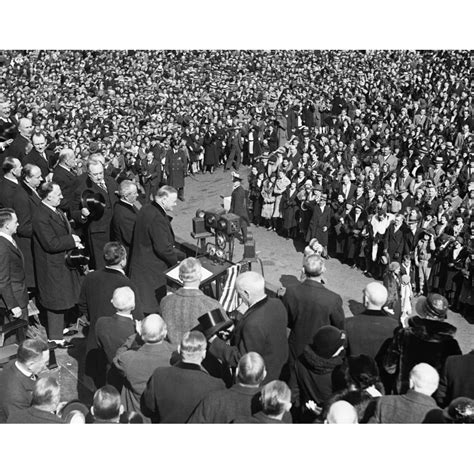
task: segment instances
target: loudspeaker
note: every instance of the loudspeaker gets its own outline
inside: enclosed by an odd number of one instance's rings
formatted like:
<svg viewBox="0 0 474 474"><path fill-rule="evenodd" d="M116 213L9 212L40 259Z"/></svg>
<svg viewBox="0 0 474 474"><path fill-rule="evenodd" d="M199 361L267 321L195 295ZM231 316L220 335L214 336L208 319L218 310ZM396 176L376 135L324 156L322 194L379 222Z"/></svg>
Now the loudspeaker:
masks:
<svg viewBox="0 0 474 474"><path fill-rule="evenodd" d="M206 232L205 219L204 217L195 217L192 219L192 223L193 233L196 234L201 234Z"/></svg>
<svg viewBox="0 0 474 474"><path fill-rule="evenodd" d="M218 221L221 215L222 216L225 212L225 210L221 208L216 208L218 209L213 209L206 211L205 210L204 218L205 222L205 226L207 230L212 229L217 229L218 227Z"/></svg>
<svg viewBox="0 0 474 474"><path fill-rule="evenodd" d="M218 221L218 230L222 231L228 235L233 235L239 232L241 228L240 223L240 217L232 213L228 213L221 216Z"/></svg>

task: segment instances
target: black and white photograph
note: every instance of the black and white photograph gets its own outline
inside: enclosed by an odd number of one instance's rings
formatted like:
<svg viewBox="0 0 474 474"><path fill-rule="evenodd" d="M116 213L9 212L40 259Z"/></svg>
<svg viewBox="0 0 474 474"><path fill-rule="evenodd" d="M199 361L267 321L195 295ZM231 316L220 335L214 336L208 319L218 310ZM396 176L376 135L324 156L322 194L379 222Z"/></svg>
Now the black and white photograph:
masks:
<svg viewBox="0 0 474 474"><path fill-rule="evenodd" d="M424 41L416 35L401 43L343 35L334 46L307 34L299 47L291 37L299 33L293 24L284 39L286 22L305 14L287 5L280 25L263 22L261 29L278 28L278 41L245 40L247 9L228 28L240 37L221 43L211 31L203 42L189 25L195 6L160 18L155 28L171 20L167 32L188 31L181 41L162 40L138 42L124 31L113 36L60 41L60 36L12 38L0 53L0 421L3 437L42 425L138 424L142 427L114 428L137 437L172 434L185 452L186 436L201 437L202 449L215 436L231 437L227 460L238 457L237 435L264 436L254 424L294 425L271 428L270 435L324 439L327 432L338 436L327 424L341 424L341 447L364 428L346 425L399 425L392 428L371 428L370 437L391 439L391 465L403 462L403 450L393 453L410 426L431 424L441 438L448 425L474 423L474 145L472 41ZM295 440L281 458L290 461L299 444ZM336 14L325 27L339 35ZM55 439L62 428L49 426L45 430ZM212 28L214 19L199 23L199 28Z"/></svg>

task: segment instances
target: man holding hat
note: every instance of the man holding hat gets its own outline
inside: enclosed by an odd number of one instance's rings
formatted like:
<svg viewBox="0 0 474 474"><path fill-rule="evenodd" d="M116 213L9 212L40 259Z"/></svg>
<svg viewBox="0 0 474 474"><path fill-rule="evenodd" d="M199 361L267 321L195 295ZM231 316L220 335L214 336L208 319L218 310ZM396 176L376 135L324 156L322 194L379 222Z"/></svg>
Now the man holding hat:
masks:
<svg viewBox="0 0 474 474"><path fill-rule="evenodd" d="M250 221L248 213L247 197L245 189L242 186L242 177L236 172L232 173L233 189L231 197L230 212L239 216L240 218L240 223L242 234L242 243L246 244L245 243L247 239L247 226L249 225Z"/></svg>
<svg viewBox="0 0 474 474"><path fill-rule="evenodd" d="M426 297L420 297L416 304L416 315L408 319L406 328L398 327L384 357L384 368L388 373L396 376L395 386L393 387L394 393L403 394L409 389L409 375L412 368L418 363L426 362L440 372L448 356L462 354L457 341L454 337L457 328L445 321L447 317L448 303L445 297L435 293L431 293Z"/></svg>
<svg viewBox="0 0 474 474"><path fill-rule="evenodd" d="M87 166L87 178L81 182L76 189L71 207L71 216L75 220L76 224L84 226L87 236L88 249L91 257L90 268L97 269L103 267L103 261L102 257L104 245L110 241L110 226L113 214L113 208L118 199L116 192L118 188L115 180L104 174L104 166L100 159L89 159Z"/></svg>

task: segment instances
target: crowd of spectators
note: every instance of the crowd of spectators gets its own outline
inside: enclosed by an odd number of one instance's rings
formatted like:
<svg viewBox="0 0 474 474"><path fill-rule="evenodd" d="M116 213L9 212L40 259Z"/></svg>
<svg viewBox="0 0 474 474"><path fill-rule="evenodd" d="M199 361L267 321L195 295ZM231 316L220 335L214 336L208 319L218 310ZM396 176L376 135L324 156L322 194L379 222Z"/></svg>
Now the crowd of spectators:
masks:
<svg viewBox="0 0 474 474"><path fill-rule="evenodd" d="M2 214L2 234L28 239L24 251L26 277L34 275L30 243L17 201L8 201L10 182L22 181L34 207L41 201L70 223L69 248L89 247L93 267L99 275L102 257L117 279L102 305L113 305L114 318L101 318L85 294L86 276L81 296L76 282L59 307L48 306L48 322L57 321L57 310L70 309L79 301L95 332L91 350L103 354L92 408L85 416L77 406L62 417L75 420L175 422L221 420L225 422L345 421L366 422L454 421L452 410L471 420L474 401L459 402L452 393L473 397L472 388L447 391L447 356L462 357L453 337L455 328L445 322L448 306L468 316L473 310L474 222L472 216L474 193L474 157L470 52L464 51L4 51L0 57L0 153L4 177L0 191L1 207L15 208ZM255 335L269 324L264 317L247 335L239 320L231 347L214 334L207 338L189 326L177 333L171 313L160 316L151 307L142 323L133 324L141 292L127 279L130 238L114 236L121 244L108 244L111 234L91 225L81 234L81 225L90 217L78 201L81 188L88 178L111 195L104 208L110 222L117 206L115 195L137 207L156 198L163 210L171 192L184 201L186 175L215 172L219 166L225 171L249 166L248 209L252 223L319 248L315 255L305 255L303 285L321 288L322 258L336 257L386 284L387 296L379 288L366 290L366 310L394 316L397 323L373 349L374 340L359 353L353 352L354 328L345 339L343 310L321 309L327 320L309 324L313 295L284 300L285 307L257 292L261 281L240 282L239 295L253 307L264 302L278 318L270 331L276 348L260 347ZM61 412L55 380L32 383L43 366L45 348L27 341L20 346L16 368L28 381L28 394L18 407L29 411L9 421L45 419L40 412ZM220 419L211 407L225 405L226 397L244 408ZM156 350L161 355L146 366L139 357L132 374L123 353L134 352L149 361ZM411 297L427 295L413 319L408 305ZM279 336L288 315L289 347ZM407 357L411 340L427 346ZM69 174L58 187L58 162ZM339 299L324 294L329 306L340 306ZM33 220L33 233L43 225L39 213ZM214 371L217 359L226 363L222 373ZM175 336L168 350L167 323ZM201 297L194 285L182 293ZM448 346L441 357L436 351L440 342ZM168 354L175 363L168 367L164 362ZM57 299L52 279L48 291ZM34 250L46 245L39 237ZM161 185L173 186L160 194ZM4 407L3 422L10 418Z"/></svg>

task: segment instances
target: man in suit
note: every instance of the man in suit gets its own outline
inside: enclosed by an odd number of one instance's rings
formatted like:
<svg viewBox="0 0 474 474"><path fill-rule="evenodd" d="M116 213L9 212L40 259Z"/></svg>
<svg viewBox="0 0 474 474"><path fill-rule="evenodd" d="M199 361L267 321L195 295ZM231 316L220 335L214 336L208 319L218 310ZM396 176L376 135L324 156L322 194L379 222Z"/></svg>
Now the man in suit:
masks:
<svg viewBox="0 0 474 474"><path fill-rule="evenodd" d="M130 256L133 234L139 209L136 206L138 195L138 190L136 184L129 180L125 180L120 183L118 192L120 199L114 207L111 224L111 239L119 242L125 247L128 256Z"/></svg>
<svg viewBox="0 0 474 474"><path fill-rule="evenodd" d="M66 252L75 248L83 248L80 238L72 232L70 225L66 217L58 208L62 198L61 188L56 184L51 182L42 185L38 190L42 202L33 216L33 251L36 274L41 275L37 282L38 296L38 301L42 308L46 310L48 325L48 339L55 341L61 347L68 347L63 336L65 316L77 303L80 290L80 279L78 270L69 267L66 262Z"/></svg>
<svg viewBox="0 0 474 474"><path fill-rule="evenodd" d="M124 379L124 385L122 389L122 402L126 410L141 413L141 397L151 376L157 367L169 367L171 356L174 350L172 345L165 340L167 329L166 324L158 314L151 314L136 326L137 334L132 334L117 351L113 362L115 367Z"/></svg>
<svg viewBox="0 0 474 474"><path fill-rule="evenodd" d="M135 295L133 291L130 287L122 287L115 290L112 297L112 304L117 312L112 317L103 317L98 320L95 327L95 331L97 346L102 349L107 359L106 374L111 379L112 385L116 386L115 373L107 374L112 364L118 348L124 344L128 337L135 333L135 323L132 312L135 308ZM103 376L105 374L98 374Z"/></svg>
<svg viewBox="0 0 474 474"><path fill-rule="evenodd" d="M339 191L340 194L343 194L344 198L346 202L351 201L354 197L357 189L355 185L351 183L350 176L346 173L342 176L341 181L341 185Z"/></svg>
<svg viewBox="0 0 474 474"><path fill-rule="evenodd" d="M390 172L394 172L396 170L398 163L398 158L394 155L391 152L390 147L389 145L385 145L382 149L382 153L379 158L379 163L381 170L384 164L388 164Z"/></svg>
<svg viewBox="0 0 474 474"><path fill-rule="evenodd" d="M398 193L407 192L409 191L411 183L412 183L413 179L410 175L407 167L404 167L401 175L398 179L396 189Z"/></svg>
<svg viewBox="0 0 474 474"><path fill-rule="evenodd" d="M348 343L347 352L350 355L357 356L362 354L367 355L375 359L380 349L385 342L392 337L394 330L398 326L398 322L394 319L389 317L382 309L386 303L388 295L387 290L384 285L378 282L371 282L363 289L363 302L365 309L362 313L346 320L345 324Z"/></svg>
<svg viewBox="0 0 474 474"><path fill-rule="evenodd" d="M384 251L388 257L389 263L395 261L400 263L402 258L403 253L405 246L405 230L403 225L404 221L404 218L402 214L396 214L393 222L390 223L384 236Z"/></svg>
<svg viewBox="0 0 474 474"><path fill-rule="evenodd" d="M184 194L185 176L187 172L187 159L185 153L179 146L179 141L172 139L170 142L170 148L166 154L164 167L166 174L166 181L168 185L176 189L177 189L178 197L181 201L184 201Z"/></svg>
<svg viewBox="0 0 474 474"><path fill-rule="evenodd" d="M33 125L31 120L27 118L20 118L18 126L18 130L19 132L13 141L0 156L2 164L5 157L11 157L18 158L22 164L25 164L25 159L27 155L32 149L31 138L33 131Z"/></svg>
<svg viewBox="0 0 474 474"><path fill-rule="evenodd" d="M451 401L459 397L466 397L474 399L474 351L464 355L454 355L447 358L442 372L438 389L435 394L435 398L441 407L448 406Z"/></svg>
<svg viewBox="0 0 474 474"><path fill-rule="evenodd" d="M265 279L259 274L252 271L241 273L236 281L236 290L248 308L244 315L236 324L229 345L214 334L209 340L210 345L209 352L217 358L223 361L231 368L237 367L239 360L246 352L256 352L264 358L267 375L264 382L280 378L282 370L288 359L288 343L286 330L287 324L287 312L280 300L273 298L268 298L265 292Z"/></svg>
<svg viewBox="0 0 474 474"><path fill-rule="evenodd" d="M32 225L32 218L36 210L41 204L41 199L38 194L37 190L43 180L40 169L35 165L27 164L23 167L22 174L22 179L15 193L13 207L18 217L19 225L16 238L23 255L25 263L25 270L27 287L30 289L36 288L36 276L33 258L32 241L33 230Z"/></svg>
<svg viewBox="0 0 474 474"><path fill-rule="evenodd" d="M240 223L242 234L242 243L246 244L245 243L247 239L247 227L250 223L250 221L248 213L247 198L245 189L242 186L242 179L239 174L233 173L232 177L233 185L233 189L231 197L230 212L235 214L240 217Z"/></svg>
<svg viewBox="0 0 474 474"><path fill-rule="evenodd" d="M47 143L46 137L42 132L36 133L31 138L33 147L32 149L25 158L25 164L29 163L38 166L41 170L42 177L46 181L51 181L53 176L52 171L56 163L56 159L52 153L46 151Z"/></svg>
<svg viewBox="0 0 474 474"><path fill-rule="evenodd" d="M155 194L160 185L162 178L162 165L160 161L154 157L154 151L149 151L146 156L146 158L141 161L140 166L141 174L140 172L141 181L145 191L145 201L149 202L151 196Z"/></svg>
<svg viewBox="0 0 474 474"><path fill-rule="evenodd" d="M114 205L118 199L116 192L118 188L117 183L113 179L108 176L104 176L104 166L101 161L101 157L97 157L88 161L87 166L87 178L79 183L75 190L74 197L71 207L71 216L78 225L83 225L86 231L88 248L90 253L91 261L89 266L94 269L102 268L102 254L104 246L110 239L110 227ZM82 195L86 189L91 190L95 193L101 194L105 202L105 207L101 216L97 216L91 213L82 201Z"/></svg>
<svg viewBox="0 0 474 474"><path fill-rule="evenodd" d="M60 424L65 422L55 414L60 401L60 388L58 383L54 377L43 377L36 381L33 392L31 406L14 412L7 418L7 423L12 424Z"/></svg>
<svg viewBox="0 0 474 474"><path fill-rule="evenodd" d="M153 198L153 202L144 205L138 214L135 226L130 267L130 278L137 285L139 297L145 313L159 313L159 303L166 294L166 270L179 262L178 257L185 257L174 246L174 233L171 226L170 218L166 213L173 210L177 201L177 191L169 186L162 186Z"/></svg>
<svg viewBox="0 0 474 474"><path fill-rule="evenodd" d="M235 169L238 171L240 167L242 156L243 141L241 131L239 126L236 126L232 132L229 138L229 144L230 152L226 162L224 171L229 170L235 162Z"/></svg>
<svg viewBox="0 0 474 474"><path fill-rule="evenodd" d="M283 302L288 312L288 326L291 332L288 341L292 360L296 360L303 352L304 348L312 341L317 330L323 326L331 325L344 330L345 317L342 305L342 297L326 288L321 282L325 267L324 261L320 255L311 255L305 258L303 267L306 278L304 282L287 288L283 298Z"/></svg>
<svg viewBox="0 0 474 474"><path fill-rule="evenodd" d="M258 399L261 389L261 384L266 376L266 372L263 358L255 352L250 352L243 355L239 361L236 371L236 382L232 387L220 391L212 392L206 397L201 402L194 411L188 422L189 423L229 423L237 418L250 417L258 411L259 403Z"/></svg>
<svg viewBox="0 0 474 474"><path fill-rule="evenodd" d="M22 170L22 164L17 158L7 157L2 163L3 176L0 180L0 207L13 208L14 202L14 196L18 188Z"/></svg>
<svg viewBox="0 0 474 474"><path fill-rule="evenodd" d="M38 374L44 370L49 359L49 353L47 344L43 341L39 339L26 339L18 347L16 360L9 362L5 367L0 374L0 423L5 423L11 414L16 411L30 407L32 399L32 395Z"/></svg>
<svg viewBox="0 0 474 474"><path fill-rule="evenodd" d="M73 202L75 189L78 184L78 177L75 171L76 165L77 164L75 155L73 150L67 148L60 151L57 166L54 168L52 180L60 186L64 197L59 208L69 216L70 214L72 202Z"/></svg>
<svg viewBox="0 0 474 474"><path fill-rule="evenodd" d="M97 346L95 327L99 318L110 317L115 314L115 309L111 302L114 291L121 287L130 287L135 294L135 308L132 313L135 320L141 320L143 316L139 299L137 295L137 288L125 274L125 269L127 265L127 254L125 248L119 242L109 242L104 246L103 255L105 267L87 274L83 280L78 303L80 313L86 317L89 324L86 343L85 360L85 374L88 382L93 382L97 388L105 384L105 380L100 378L100 374L105 375L106 361L101 350Z"/></svg>
<svg viewBox="0 0 474 474"><path fill-rule="evenodd" d="M4 208L0 210L0 306L11 312L14 318L28 319L28 295L25 276L23 255L13 238L18 226L18 219L13 209Z"/></svg>
<svg viewBox="0 0 474 474"><path fill-rule="evenodd" d="M324 247L324 255L327 255L329 237L329 229L332 217L332 212L331 208L327 203L328 196L326 193L322 194L318 189L315 193L315 200L310 202L305 203L306 206L312 209L312 213L305 241L310 242L312 238L317 238L319 243Z"/></svg>
<svg viewBox="0 0 474 474"><path fill-rule="evenodd" d="M436 370L428 364L424 363L420 363L411 370L409 377L409 384L410 388L406 394L400 395L391 395L383 396L377 399L374 415L369 419L369 423L389 424L392 423L400 424L415 423L422 423L425 419L427 415L432 416L434 412L440 411L435 401L431 395L436 391L439 381L439 376Z"/></svg>
<svg viewBox="0 0 474 474"><path fill-rule="evenodd" d="M212 377L202 368L201 363L205 359L207 343L203 334L197 331L193 331L185 334L178 349L181 359L178 363L170 367L158 367L149 380L142 397L143 414L151 418L152 423L186 423L198 404L211 392L222 390L225 386L223 381Z"/></svg>

